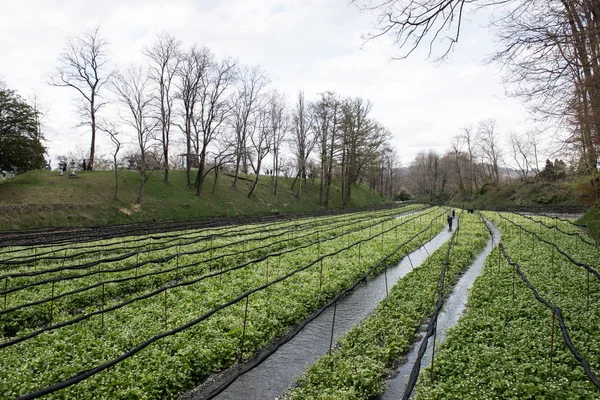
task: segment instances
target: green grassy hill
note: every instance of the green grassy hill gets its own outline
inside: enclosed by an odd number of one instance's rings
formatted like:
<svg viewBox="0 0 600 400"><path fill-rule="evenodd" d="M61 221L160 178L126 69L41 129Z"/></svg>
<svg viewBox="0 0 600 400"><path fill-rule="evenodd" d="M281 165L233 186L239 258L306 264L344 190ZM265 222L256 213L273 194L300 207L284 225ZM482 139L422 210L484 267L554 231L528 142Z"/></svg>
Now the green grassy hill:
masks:
<svg viewBox="0 0 600 400"><path fill-rule="evenodd" d="M8 230L50 227L75 226L93 226L110 224L199 218L213 216L255 215L275 213L292 213L319 209L319 181L315 180L307 193L302 193L298 200L290 189L293 179L280 178L278 195L274 195L270 176L261 177L256 194L251 200L246 197L252 183L248 180L240 180L236 189L231 187L232 178L220 173L215 194L211 193L214 178L207 177L201 198L195 197L195 191L185 186L185 171L170 171L170 182L164 184L161 172L154 172L147 181L144 198L141 208L134 204L139 190L140 177L136 171L120 171L119 199L114 201L114 173L110 171L91 171L79 172L80 179L70 179L54 171L30 171L11 180L0 183L0 230ZM364 186L353 188L351 207L356 208L379 204L383 201L378 194ZM330 208L341 208L340 183L335 181L332 185L332 197Z"/></svg>
<svg viewBox="0 0 600 400"><path fill-rule="evenodd" d="M583 204L582 194L577 190L576 183L568 181L548 182L539 181L541 182L514 182L511 184L504 184L496 186L488 185L472 200L458 199L453 200L453 203L460 204L478 209L486 209L521 207L581 207Z"/></svg>

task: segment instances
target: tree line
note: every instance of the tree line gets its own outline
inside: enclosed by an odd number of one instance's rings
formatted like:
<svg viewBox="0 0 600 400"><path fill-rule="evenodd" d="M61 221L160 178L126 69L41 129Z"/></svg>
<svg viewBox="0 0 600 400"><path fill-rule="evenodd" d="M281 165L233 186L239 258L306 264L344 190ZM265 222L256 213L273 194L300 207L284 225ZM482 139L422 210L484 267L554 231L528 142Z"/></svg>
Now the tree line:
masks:
<svg viewBox="0 0 600 400"><path fill-rule="evenodd" d="M576 175L584 175L589 172L581 159L576 158L568 160L557 159L553 162L548 158L547 150L543 149L540 132L520 136L512 132L508 137L499 130L496 121L492 119L486 119L478 122L475 127L468 125L462 128L461 132L453 137L449 147L442 153L431 150L419 153L402 175L402 182L411 194L432 202L444 201L450 198L472 199L485 190L487 186L497 186L502 183L514 181L542 181L551 182L566 178L567 174Z"/></svg>
<svg viewBox="0 0 600 400"><path fill-rule="evenodd" d="M169 181L169 170L182 162L186 171L186 183L199 197L204 193L207 175L213 174L213 193L222 170L230 168L233 179L232 186L236 188L242 174L253 174L249 197L255 195L261 173L267 170L272 177L275 196L281 189L280 177L282 173L293 178L291 189L298 199L319 178L319 204L327 207L332 196L331 183L333 179L341 179L343 206L350 204L353 186L363 181L383 196L392 196L398 189L395 177L399 164L397 154L389 144L390 132L371 116L372 104L363 98L344 97L334 92L322 92L315 101L307 101L301 90L291 104L283 94L273 87L265 71L259 66L244 65L229 57L219 58L207 48L196 45L187 48L178 39L165 32L156 35L152 43L143 49L144 62L113 70L108 67L108 42L97 28L68 39L64 53L59 57L59 66L49 79L51 85L73 89L79 101L78 110L82 125L89 126L91 135L88 168L94 169L96 138L99 133L107 134L115 145L113 156L116 171L117 155L124 132L134 132L136 152L128 158L139 171L141 178L138 201L142 201L145 183L152 164L160 163L165 183ZM119 121L110 121L100 115L109 102L118 106Z"/></svg>

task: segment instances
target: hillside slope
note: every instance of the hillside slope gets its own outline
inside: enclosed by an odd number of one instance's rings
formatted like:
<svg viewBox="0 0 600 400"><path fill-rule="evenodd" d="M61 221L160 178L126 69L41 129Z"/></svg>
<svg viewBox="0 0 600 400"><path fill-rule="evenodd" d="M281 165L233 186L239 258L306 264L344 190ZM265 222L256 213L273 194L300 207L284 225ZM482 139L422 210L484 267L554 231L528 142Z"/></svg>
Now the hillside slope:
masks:
<svg viewBox="0 0 600 400"><path fill-rule="evenodd" d="M578 191L575 183L567 181L549 182L515 182L511 184L504 184L496 186L488 185L478 193L474 199L467 200L458 198L452 201L456 205L463 205L479 209L491 209L510 208L529 207L538 208L542 207L547 208L580 208L584 205L582 194Z"/></svg>
<svg viewBox="0 0 600 400"><path fill-rule="evenodd" d="M260 178L256 194L251 200L247 196L251 183L248 179L238 181L238 188L231 188L232 178L221 173L214 195L212 194L213 176L207 177L201 198L195 197L195 191L185 186L185 171L171 171L169 183L162 182L163 175L158 172L153 173L147 181L144 198L141 208L134 204L139 189L140 177L136 171L120 171L119 199L114 201L114 173L110 171L91 171L79 172L79 179L70 179L54 171L30 171L11 180L0 183L0 230L7 230L67 226L93 226L122 223L202 218L210 216L256 215L274 213L292 213L319 209L319 181L317 180L297 199L290 189L293 179L280 178L278 195L274 196L271 178L266 176ZM364 186L354 187L350 207L357 208L383 203L378 194ZM332 198L329 208L341 208L340 183L335 181L332 185Z"/></svg>

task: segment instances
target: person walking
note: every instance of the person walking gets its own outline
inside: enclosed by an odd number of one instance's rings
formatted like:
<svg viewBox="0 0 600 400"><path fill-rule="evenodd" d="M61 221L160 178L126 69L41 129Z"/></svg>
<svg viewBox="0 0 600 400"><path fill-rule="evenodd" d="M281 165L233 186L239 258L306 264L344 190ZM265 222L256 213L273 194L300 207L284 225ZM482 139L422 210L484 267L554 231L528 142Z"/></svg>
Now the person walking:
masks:
<svg viewBox="0 0 600 400"><path fill-rule="evenodd" d="M453 231L452 230L453 217L450 215L448 215L447 219L449 226L449 231Z"/></svg>

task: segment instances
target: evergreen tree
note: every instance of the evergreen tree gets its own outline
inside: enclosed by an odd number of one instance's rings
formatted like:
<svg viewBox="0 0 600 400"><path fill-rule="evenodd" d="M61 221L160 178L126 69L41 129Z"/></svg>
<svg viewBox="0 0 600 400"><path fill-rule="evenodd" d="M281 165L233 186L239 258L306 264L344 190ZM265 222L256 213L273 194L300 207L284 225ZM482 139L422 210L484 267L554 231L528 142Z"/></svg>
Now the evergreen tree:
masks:
<svg viewBox="0 0 600 400"><path fill-rule="evenodd" d="M29 105L15 92L0 84L0 169L17 173L44 167L45 163L44 155L45 149L41 142L43 138L38 130L37 115L36 111Z"/></svg>

